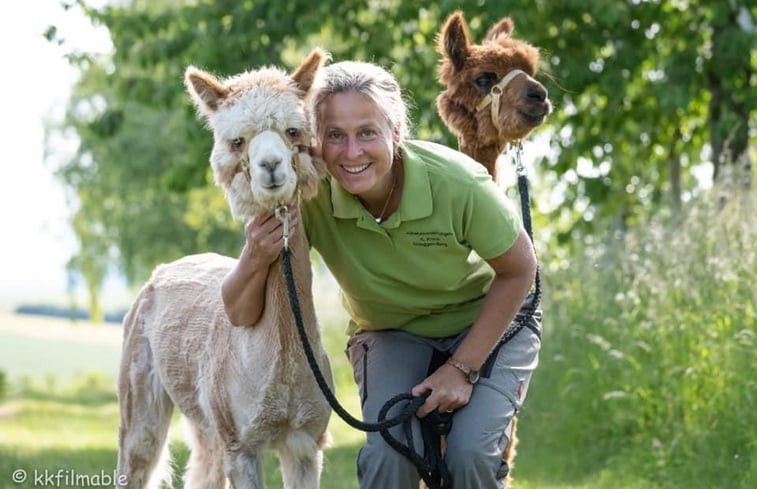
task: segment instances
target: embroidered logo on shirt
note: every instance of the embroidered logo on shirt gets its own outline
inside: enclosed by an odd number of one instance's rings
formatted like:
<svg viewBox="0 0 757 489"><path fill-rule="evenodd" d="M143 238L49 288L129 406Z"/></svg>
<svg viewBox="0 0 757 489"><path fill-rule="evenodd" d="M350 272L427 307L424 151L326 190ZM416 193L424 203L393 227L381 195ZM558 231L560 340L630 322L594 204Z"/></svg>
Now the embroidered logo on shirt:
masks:
<svg viewBox="0 0 757 489"><path fill-rule="evenodd" d="M452 234L452 232L436 232L432 231L426 232L410 231L405 234L411 236L413 246L424 247L449 247L447 241Z"/></svg>

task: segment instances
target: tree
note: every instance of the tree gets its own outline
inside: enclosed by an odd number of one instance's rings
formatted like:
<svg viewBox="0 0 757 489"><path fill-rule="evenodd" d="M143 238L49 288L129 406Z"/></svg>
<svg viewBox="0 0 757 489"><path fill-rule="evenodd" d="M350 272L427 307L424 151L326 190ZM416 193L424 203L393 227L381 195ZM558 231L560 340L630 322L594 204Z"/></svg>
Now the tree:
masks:
<svg viewBox="0 0 757 489"><path fill-rule="evenodd" d="M757 101L755 70L757 62L754 51L757 39L754 23L757 6L745 0L636 1L622 2L536 2L535 10L545 22L540 30L532 26L538 19L526 17L530 40L549 49L549 61L557 90L550 91L561 110L553 122L556 134L552 141L558 154L551 167L559 177L571 179L571 196L559 205L588 201L584 217L565 227L561 235L564 241L593 230L593 222L601 224L613 218L622 223L639 213L639 208L653 208L666 201L675 209L697 189L690 168L704 162L712 164L714 181L720 180L722 165L733 166L739 158L749 162L748 141Z"/></svg>
<svg viewBox="0 0 757 489"><path fill-rule="evenodd" d="M163 1L141 1L94 10L80 0L77 6L109 30L115 48L111 56L103 60L84 53L71 53L83 76L71 98L62 130L73 129L81 140L78 153L59 172L62 181L79 199L74 220L82 248L73 262L96 291L99 267L85 267L86 260L117 260L130 282L141 282L156 263L204 249L235 255L240 245L240 225L231 221L220 191L211 186L207 160L212 140L195 116L181 84L184 68L191 63L223 75L271 63L291 69L315 44L327 48L336 60L355 58L377 62L394 70L412 103L416 135L451 145L455 144L436 112L434 101L441 87L436 81L435 35L446 17L459 7L465 14L474 37L479 40L490 25L507 14L515 18L516 35L543 49L547 85L557 110L550 120L552 156L539 169L543 180L561 191L537 218L537 225L558 239L549 246L566 246L615 222L622 225L666 202L674 209L697 192L697 183L690 170L698 164L711 163L717 180L738 160L750 163L749 144L757 94L754 20L757 8L745 0L569 1L532 0L441 2L346 0Z"/></svg>

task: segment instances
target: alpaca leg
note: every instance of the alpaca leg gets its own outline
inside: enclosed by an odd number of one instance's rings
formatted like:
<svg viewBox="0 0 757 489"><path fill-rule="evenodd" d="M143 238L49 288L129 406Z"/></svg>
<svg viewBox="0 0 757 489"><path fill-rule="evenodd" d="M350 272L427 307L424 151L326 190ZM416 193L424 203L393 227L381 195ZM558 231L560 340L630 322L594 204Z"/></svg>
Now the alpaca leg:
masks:
<svg viewBox="0 0 757 489"><path fill-rule="evenodd" d="M117 473L117 488L158 488L162 482L170 479L169 457L166 440L173 410L173 404L163 387L154 368L151 351L145 338L128 337L124 350L119 381L119 401L121 417L119 432L119 447Z"/></svg>
<svg viewBox="0 0 757 489"><path fill-rule="evenodd" d="M169 454L167 447L167 435L173 409L173 404L165 393L161 392L158 399L152 401L151 396L145 393L145 386L134 387L131 393L131 407L133 416L126 425L122 422L120 434L117 475L118 473L118 487L133 489L158 488L163 481L170 480Z"/></svg>
<svg viewBox="0 0 757 489"><path fill-rule="evenodd" d="M503 486L503 489L507 489L511 486L512 480L511 476L516 452L515 448L518 442L516 434L517 430L517 416L513 416L511 422L509 439L502 456L503 461L507 464L508 470Z"/></svg>
<svg viewBox="0 0 757 489"><path fill-rule="evenodd" d="M183 421L186 440L191 452L187 467L187 471L184 477L184 489L224 489L228 486L224 471L223 460L224 453L222 440L216 433L206 427L201 426L185 417Z"/></svg>
<svg viewBox="0 0 757 489"><path fill-rule="evenodd" d="M263 489L265 488L259 450L252 452L236 450L232 450L227 448L224 455L224 471L231 484L234 489Z"/></svg>
<svg viewBox="0 0 757 489"><path fill-rule="evenodd" d="M279 450L279 456L284 485L284 489L318 489L319 486L323 455L321 450L314 440L307 434L303 432L294 432L288 436L286 443Z"/></svg>

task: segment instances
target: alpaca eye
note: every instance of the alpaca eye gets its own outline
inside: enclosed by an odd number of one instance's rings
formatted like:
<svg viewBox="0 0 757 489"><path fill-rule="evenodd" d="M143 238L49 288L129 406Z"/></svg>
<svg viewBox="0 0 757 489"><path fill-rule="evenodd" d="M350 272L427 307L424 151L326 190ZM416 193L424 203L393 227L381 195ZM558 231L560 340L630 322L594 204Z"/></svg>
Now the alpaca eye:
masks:
<svg viewBox="0 0 757 489"><path fill-rule="evenodd" d="M494 83L496 79L496 75L493 73L484 73L476 78L474 81L476 88L483 90L488 90Z"/></svg>
<svg viewBox="0 0 757 489"><path fill-rule="evenodd" d="M231 145L233 149L240 149L244 143L244 138L240 137L236 138L231 141Z"/></svg>
<svg viewBox="0 0 757 489"><path fill-rule="evenodd" d="M300 133L299 129L292 127L285 130L288 136L292 138L296 138Z"/></svg>

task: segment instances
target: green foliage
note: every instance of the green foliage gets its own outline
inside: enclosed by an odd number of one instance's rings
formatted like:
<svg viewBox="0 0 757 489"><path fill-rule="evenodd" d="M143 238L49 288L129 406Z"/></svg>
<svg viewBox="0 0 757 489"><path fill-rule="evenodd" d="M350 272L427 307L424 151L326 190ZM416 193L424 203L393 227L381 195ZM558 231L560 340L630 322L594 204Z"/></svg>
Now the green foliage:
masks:
<svg viewBox="0 0 757 489"><path fill-rule="evenodd" d="M578 0L569 2L537 2L542 29L529 22L526 38L544 49L554 83L550 84L550 94L560 112L551 120L556 132L551 143L559 155L550 161L550 170L568 184L567 196L555 206L586 208L582 216L563 223L552 230L564 247L613 220L629 224L644 215L644 210L662 205L677 207L680 197L676 190L680 185L684 195L696 190L696 182L689 170L700 163L730 164L746 149L750 121L756 108L755 59L747 54L757 41L757 29L739 27L737 16L754 19L757 11L751 1L713 2L707 0L643 2L597 2ZM730 137L730 155L721 162L724 138ZM707 147L714 152L710 158L703 156Z"/></svg>
<svg viewBox="0 0 757 489"><path fill-rule="evenodd" d="M757 380L752 374L757 344L757 292L752 284L757 273L757 222L753 210L757 200L749 195L742 201L735 197L724 207L709 204L710 198L689 206L681 224L661 215L636 225L626 233L612 233L600 252L590 247L571 255L569 269L546 273L549 301L542 364L535 378L524 425L537 424L528 430L534 444L547 451L571 439L572 461L563 470L585 471L610 466L631 468L651 481L663 481L662 487L728 487L745 489L756 485L757 413L753 408L757 394Z"/></svg>
<svg viewBox="0 0 757 489"><path fill-rule="evenodd" d="M133 284L143 281L155 264L192 252L210 250L236 255L241 227L224 212L220 192L210 184L207 161L212 138L195 116L182 84L183 69L192 64L226 75L269 64L293 68L314 45L324 46L338 60L351 58L371 60L392 68L407 92L419 137L455 145L436 112L434 101L441 88L436 81L436 35L447 15L458 8L466 14L473 39L480 40L489 26L507 14L515 18L516 35L542 48L546 83L557 110L550 120L552 154L541 172L564 190L544 212L552 240L548 245L566 247L612 222L630 223L663 202L678 206L679 194L690 195L698 184L688 169L708 160L716 166L733 160L746 149L749 124L757 102L754 74L757 58L746 54L755 43L755 29L742 26L744 18L754 23L755 7L742 0L715 2L707 0L605 3L583 0L560 2L514 0L498 2L474 1L433 3L390 0L307 1L297 0L131 2L92 9L82 0L76 3L96 23L107 27L115 49L104 59L87 53L71 53L69 58L83 72L60 130L74 130L81 141L77 154L62 165L59 174L76 210L72 221L81 246L70 268L82 274L94 295L114 262ZM50 42L65 43L53 25L44 34Z"/></svg>

